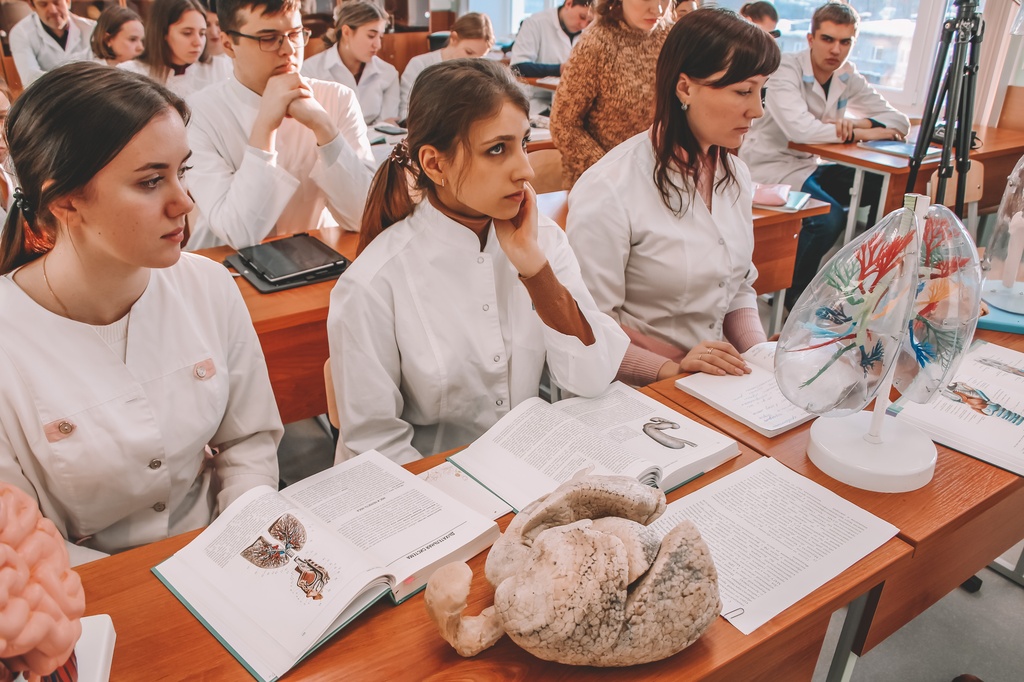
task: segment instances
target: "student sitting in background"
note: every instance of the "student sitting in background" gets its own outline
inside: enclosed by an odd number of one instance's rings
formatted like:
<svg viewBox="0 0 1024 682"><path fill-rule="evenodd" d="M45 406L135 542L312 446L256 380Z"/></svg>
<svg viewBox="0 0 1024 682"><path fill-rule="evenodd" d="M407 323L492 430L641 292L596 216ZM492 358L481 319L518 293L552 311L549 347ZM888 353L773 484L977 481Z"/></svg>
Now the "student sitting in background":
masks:
<svg viewBox="0 0 1024 682"><path fill-rule="evenodd" d="M0 77L0 236L3 232L3 225L6 221L7 214L13 202L13 193L16 185L10 171L9 156L6 138L6 119L14 98L6 82Z"/></svg>
<svg viewBox="0 0 1024 682"><path fill-rule="evenodd" d="M188 130L194 165L192 192L203 216L195 249L223 242L237 248L252 245L268 237L339 225L348 230L358 230L375 162L355 92L340 84L300 77L303 51L311 33L302 26L298 0L218 0L218 13L227 54L233 59L234 75L221 87L207 89L192 98L193 116Z"/></svg>
<svg viewBox="0 0 1024 682"><path fill-rule="evenodd" d="M592 0L566 0L561 6L532 14L523 21L515 40L510 57L510 63L522 77L539 77L560 76L564 62L568 60L572 47L592 20ZM550 106L552 92L541 88L532 88L531 108L539 110Z"/></svg>
<svg viewBox="0 0 1024 682"><path fill-rule="evenodd" d="M105 9L100 16L91 38L91 48L95 61L112 66L134 59L141 55L144 49L144 28L140 17L133 10L115 5Z"/></svg>
<svg viewBox="0 0 1024 682"><path fill-rule="evenodd" d="M302 65L302 74L307 77L340 83L356 92L365 123L369 126L379 123L398 121L400 90L398 70L377 56L387 25L387 15L379 6L370 2L348 2L339 9L336 21L335 38L337 45L310 58Z"/></svg>
<svg viewBox="0 0 1024 682"><path fill-rule="evenodd" d="M780 61L779 48L767 34L724 9L702 9L684 16L672 29L657 62L654 126L619 145L583 174L569 196L567 236L579 260L584 279L599 308L616 319L632 340L617 378L638 386L686 372L721 374L750 372L738 354L766 339L758 315L753 284L758 274L753 264L752 185L747 167L728 151L739 147L750 122L763 114L759 91Z"/></svg>
<svg viewBox="0 0 1024 682"><path fill-rule="evenodd" d="M189 113L182 99L145 77L93 63L68 64L44 75L19 98L12 109L8 127L11 155L20 183L0 247L0 479L27 491L67 540L73 564L203 527L240 495L256 485L278 485L277 445L283 432L260 345L238 288L221 264L180 251L188 235L187 215L193 205L184 183L190 151L184 126Z"/></svg>
<svg viewBox="0 0 1024 682"><path fill-rule="evenodd" d="M420 73L429 66L451 59L471 57L476 58L485 56L496 43L490 19L487 15L473 12L459 17L450 28L448 41L441 49L416 56L409 61L401 76L400 89L399 121L404 121L408 114L409 100L413 87Z"/></svg>
<svg viewBox="0 0 1024 682"><path fill-rule="evenodd" d="M91 55L90 40L95 25L94 21L70 13L68 0L27 0L35 12L20 20L10 31L9 41L11 55L22 84L26 88L45 72L72 61L89 60Z"/></svg>
<svg viewBox="0 0 1024 682"><path fill-rule="evenodd" d="M332 290L328 331L341 434L336 459L344 459L372 448L401 463L470 443L522 401L538 395L541 372L546 363L555 382L574 393L591 397L605 390L614 375L628 341L612 319L598 311L579 274L579 267L562 231L553 221L538 216L536 196L529 183L533 173L525 149L529 133L528 102L508 69L490 60L459 59L428 67L412 92L408 122L409 136L377 171L363 218L359 255ZM410 194L410 179L424 198L416 205Z"/></svg>
<svg viewBox="0 0 1024 682"><path fill-rule="evenodd" d="M650 126L654 99L654 66L668 30L659 0L599 0L596 9L598 18L578 42L565 66L553 103L550 126L553 142L562 153L564 186L570 189L582 173L613 147Z"/></svg>
<svg viewBox="0 0 1024 682"><path fill-rule="evenodd" d="M847 60L857 34L859 17L851 6L831 1L815 10L807 37L809 49L783 55L779 69L768 83L764 118L754 123L746 142L739 152L756 182L788 184L832 205L829 214L804 219L799 239L792 286L787 291L785 306L791 308L818 270L822 258L831 248L844 228L854 174L854 168L832 164L820 164L816 155L791 149L789 143L821 144L886 139L902 139L909 130L909 119L890 105ZM866 185L861 205L878 205L880 181L873 175L874 182Z"/></svg>
<svg viewBox="0 0 1024 682"><path fill-rule="evenodd" d="M762 0L745 4L740 8L739 13L741 16L776 38L780 37L781 33L777 28L779 19L778 14L773 4Z"/></svg>
<svg viewBox="0 0 1024 682"><path fill-rule="evenodd" d="M672 21L675 22L679 21L682 17L700 8L699 3L694 0L675 0L672 12Z"/></svg>
<svg viewBox="0 0 1024 682"><path fill-rule="evenodd" d="M230 75L223 62L213 62L206 50L206 36L207 26L204 7L196 0L156 0L150 8L145 31L146 38L144 50L139 59L118 64L120 68L148 76L181 97L187 97L209 85L223 81Z"/></svg>

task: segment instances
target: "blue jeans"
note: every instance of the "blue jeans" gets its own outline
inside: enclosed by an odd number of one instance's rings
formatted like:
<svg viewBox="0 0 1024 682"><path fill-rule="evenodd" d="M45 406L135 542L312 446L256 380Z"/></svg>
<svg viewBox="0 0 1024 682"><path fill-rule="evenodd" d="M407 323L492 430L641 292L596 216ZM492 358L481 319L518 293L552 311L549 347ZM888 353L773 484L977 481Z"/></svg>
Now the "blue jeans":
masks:
<svg viewBox="0 0 1024 682"><path fill-rule="evenodd" d="M832 247L845 227L855 169L837 164L827 164L821 166L806 180L801 189L812 197L830 204L829 213L804 219L799 237L792 286L787 290L785 306L791 310L800 295L818 272L823 257ZM871 205L872 209L868 224L873 225L881 187L881 176L865 172L860 206Z"/></svg>

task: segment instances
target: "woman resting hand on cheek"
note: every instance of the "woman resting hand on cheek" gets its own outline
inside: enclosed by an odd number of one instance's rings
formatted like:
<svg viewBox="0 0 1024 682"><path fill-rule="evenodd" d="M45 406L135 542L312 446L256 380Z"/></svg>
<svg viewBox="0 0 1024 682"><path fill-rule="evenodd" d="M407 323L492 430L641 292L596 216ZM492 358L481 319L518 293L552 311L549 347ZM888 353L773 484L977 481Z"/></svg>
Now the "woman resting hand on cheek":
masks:
<svg viewBox="0 0 1024 682"><path fill-rule="evenodd" d="M242 493L259 484L278 486L277 445L283 432L261 349L237 286L220 263L180 251L188 235L187 215L193 207L184 183L190 151L185 130L189 110L181 99L146 77L82 61L45 73L16 101L7 119L10 153L19 182L0 247L0 478L29 492L71 545L73 563L108 554L202 527Z"/></svg>
<svg viewBox="0 0 1024 682"><path fill-rule="evenodd" d="M407 140L399 144L375 176L364 214L359 255L332 292L328 331L341 434L337 460L374 448L401 463L470 443L519 403L538 394L542 370L546 364L554 381L573 393L590 396L602 393L614 376L629 341L611 318L599 312L581 279L578 265L561 229L554 222L538 216L535 194L529 183L533 175L525 149L529 130L528 103L507 67L487 60L455 59L429 67L418 77L410 101ZM410 195L410 180L423 195L417 205Z"/></svg>

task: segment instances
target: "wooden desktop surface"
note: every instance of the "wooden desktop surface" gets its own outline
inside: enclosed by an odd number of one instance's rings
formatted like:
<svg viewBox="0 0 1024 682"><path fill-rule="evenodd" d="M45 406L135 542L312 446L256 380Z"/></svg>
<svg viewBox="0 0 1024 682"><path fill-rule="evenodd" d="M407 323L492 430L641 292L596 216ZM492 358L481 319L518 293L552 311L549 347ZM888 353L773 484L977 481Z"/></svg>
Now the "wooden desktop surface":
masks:
<svg viewBox="0 0 1024 682"><path fill-rule="evenodd" d="M288 423L325 413L327 401L322 368L329 356L326 324L330 294L335 282L330 281L262 295L246 279L235 277L251 317L265 354L271 382L283 422ZM802 210L794 214L754 209L754 229L755 239L754 262L760 274L754 288L761 294L788 288L791 283L796 244L802 218L827 211L827 204L813 200ZM350 260L355 258L359 235L335 227L310 232ZM223 246L196 251L219 262L235 251L231 247Z"/></svg>
<svg viewBox="0 0 1024 682"><path fill-rule="evenodd" d="M537 82L541 79L532 77L525 77L519 76L518 79L522 83L536 87L554 92L556 91L558 86L554 84L542 82Z"/></svg>
<svg viewBox="0 0 1024 682"><path fill-rule="evenodd" d="M877 603L870 605L874 611L869 627L854 646L857 653L865 653L944 596L1024 537L1024 478L940 445L934 480L916 491L898 494L874 493L843 484L820 471L806 456L810 423L769 439L675 387L673 378L650 385L649 389L758 452L766 454L899 528L899 537L914 547L914 558L885 583ZM979 330L975 337L1024 351L1024 336Z"/></svg>
<svg viewBox="0 0 1024 682"><path fill-rule="evenodd" d="M1006 179L1019 159L1024 153L1024 132L1009 129L984 126L974 126L983 145L971 153L971 159L985 163L983 195L979 204L982 209L998 206L1006 185ZM789 143L790 148L818 155L824 159L891 175L888 192L884 202L884 214L901 207L909 174L909 159L893 155L876 152L859 146L855 143L843 144L807 144ZM938 160L930 160L921 164L914 190L926 195L926 185L932 173L938 166ZM911 138L916 135L912 129Z"/></svg>
<svg viewBox="0 0 1024 682"><path fill-rule="evenodd" d="M705 635L688 649L664 661L623 670L573 667L542 661L521 650L507 638L475 658L463 659L440 637L426 614L422 592L398 607L381 601L287 674L286 680L465 680L660 679L757 680L778 679L781 670L787 679L810 679L832 612L862 594L869 592L911 559L911 548L901 540L894 538L747 637L719 617ZM149 571L194 537L195 531L78 567L85 589L88 615L106 613L111 615L117 635L111 681L173 679L250 680L249 674ZM740 456L669 495L670 500L700 488L758 459L759 455L744 446ZM475 577L466 613L473 614L492 603L493 591L483 578L484 552L470 561ZM442 454L406 466L416 474L443 461ZM504 530L512 516L507 515L498 521Z"/></svg>

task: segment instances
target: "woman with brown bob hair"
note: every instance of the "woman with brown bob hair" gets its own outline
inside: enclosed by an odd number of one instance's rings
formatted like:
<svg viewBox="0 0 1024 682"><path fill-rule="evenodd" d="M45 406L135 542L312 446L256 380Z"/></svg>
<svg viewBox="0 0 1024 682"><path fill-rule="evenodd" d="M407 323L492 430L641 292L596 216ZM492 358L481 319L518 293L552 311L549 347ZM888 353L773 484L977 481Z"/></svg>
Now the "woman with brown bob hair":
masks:
<svg viewBox="0 0 1024 682"><path fill-rule="evenodd" d="M180 251L187 237L187 216L193 205L184 182L190 152L185 129L189 112L182 99L149 79L96 63L82 62L61 66L38 79L16 100L6 123L12 161L19 182L0 247L0 478L30 493L68 541L74 563L115 552L202 527L242 493L259 484L278 485L276 449L282 430L260 345L237 287L220 263Z"/></svg>
<svg viewBox="0 0 1024 682"><path fill-rule="evenodd" d="M472 442L520 402L537 395L545 362L555 382L575 394L594 396L608 387L628 342L611 318L598 312L579 275L579 268L560 227L539 215L525 146L529 136L528 103L508 68L486 59L456 59L426 68L416 83L410 102L407 140L399 144L374 176L363 217L359 256L339 280L331 295L328 332L341 435L336 461L373 448L401 463ZM421 198L418 205L410 193L410 181Z"/></svg>
<svg viewBox="0 0 1024 682"><path fill-rule="evenodd" d="M181 97L186 97L210 84L227 79L231 74L232 67L230 59L223 56L215 60L210 57L206 48L207 19L205 7L197 0L156 0L150 9L145 28L145 49L138 59L119 64L119 68L148 76Z"/></svg>
<svg viewBox="0 0 1024 682"><path fill-rule="evenodd" d="M753 286L757 273L752 263L752 185L747 167L729 151L739 147L753 119L763 116L761 90L770 74L777 70L781 54L773 38L726 9L701 9L684 16L672 29L658 60L656 75L657 94L653 126L616 147L582 176L569 197L567 236L580 261L583 276L599 307L617 320L632 340L618 378L639 385L685 372L742 374L749 371L739 354L766 338L757 313Z"/></svg>
<svg viewBox="0 0 1024 682"><path fill-rule="evenodd" d="M138 57L144 51L144 29L141 19L137 13L129 8L114 5L106 8L100 15L91 38L91 48L96 61L112 66Z"/></svg>
<svg viewBox="0 0 1024 682"><path fill-rule="evenodd" d="M655 92L653 65L656 61L669 28L663 14L661 0L600 0L596 6L597 19L577 42L562 70L562 77L554 98L550 123L552 139L562 154L564 186L569 190L584 171L615 146L650 126Z"/></svg>

